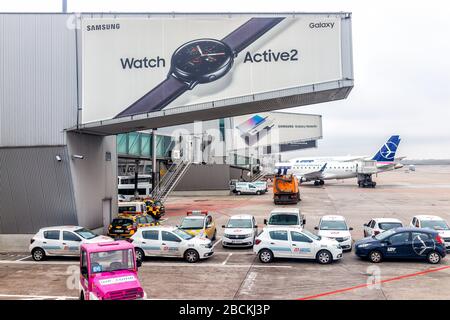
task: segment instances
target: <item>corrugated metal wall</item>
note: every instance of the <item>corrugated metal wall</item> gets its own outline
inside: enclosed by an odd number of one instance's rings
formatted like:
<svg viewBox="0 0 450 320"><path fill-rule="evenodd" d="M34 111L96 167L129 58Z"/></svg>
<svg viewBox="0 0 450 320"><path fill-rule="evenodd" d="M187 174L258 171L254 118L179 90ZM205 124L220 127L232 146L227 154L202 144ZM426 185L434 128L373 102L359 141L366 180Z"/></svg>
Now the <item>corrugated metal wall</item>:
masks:
<svg viewBox="0 0 450 320"><path fill-rule="evenodd" d="M63 129L76 125L77 111L76 43L75 38L75 29L66 27L70 15L54 14L0 14L0 146L65 145Z"/></svg>
<svg viewBox="0 0 450 320"><path fill-rule="evenodd" d="M57 225L77 224L74 194L72 184L70 170L70 160L66 146L59 147L17 148L0 148L0 233L12 234L17 233L35 233L39 228L48 226ZM55 160L57 155L61 157L62 161Z"/></svg>

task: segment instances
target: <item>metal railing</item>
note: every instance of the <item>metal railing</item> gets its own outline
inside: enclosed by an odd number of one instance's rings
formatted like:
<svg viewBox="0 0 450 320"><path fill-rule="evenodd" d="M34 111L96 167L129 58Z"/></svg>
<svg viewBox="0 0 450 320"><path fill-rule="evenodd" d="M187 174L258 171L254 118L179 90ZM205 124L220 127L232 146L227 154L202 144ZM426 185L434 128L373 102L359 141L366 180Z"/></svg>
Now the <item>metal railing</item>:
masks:
<svg viewBox="0 0 450 320"><path fill-rule="evenodd" d="M157 186L151 193L152 199L157 200L164 202L170 193L176 186L182 178L187 171L190 166L191 162L184 160L180 160L173 163L169 168L163 178Z"/></svg>

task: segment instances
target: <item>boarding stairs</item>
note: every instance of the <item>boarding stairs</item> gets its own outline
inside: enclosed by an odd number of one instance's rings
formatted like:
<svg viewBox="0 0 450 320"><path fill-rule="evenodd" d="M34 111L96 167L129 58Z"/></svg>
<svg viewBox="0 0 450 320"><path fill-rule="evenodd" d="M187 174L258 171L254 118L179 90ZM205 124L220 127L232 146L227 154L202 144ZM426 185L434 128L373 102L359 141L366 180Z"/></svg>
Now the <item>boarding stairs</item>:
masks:
<svg viewBox="0 0 450 320"><path fill-rule="evenodd" d="M152 199L157 200L164 202L169 195L174 189L181 180L185 174L188 170L192 162L185 160L179 160L174 162L168 169L166 173L157 186L157 188L153 190L151 195Z"/></svg>

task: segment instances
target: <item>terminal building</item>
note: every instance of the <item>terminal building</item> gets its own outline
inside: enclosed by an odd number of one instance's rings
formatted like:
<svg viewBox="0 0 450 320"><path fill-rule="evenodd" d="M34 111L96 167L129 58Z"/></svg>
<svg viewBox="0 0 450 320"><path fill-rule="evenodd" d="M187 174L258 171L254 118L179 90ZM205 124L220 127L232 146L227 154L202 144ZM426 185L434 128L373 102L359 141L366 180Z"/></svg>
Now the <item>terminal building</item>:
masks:
<svg viewBox="0 0 450 320"><path fill-rule="evenodd" d="M221 177L211 190L223 190L228 179L239 177L245 178L267 169L281 152L316 146L322 135L321 117L317 115L292 114L273 111L299 106L345 99L353 88L351 17L348 13L305 14L172 14L86 13L80 14L0 13L0 177L0 235L32 234L42 227L56 225L80 225L91 229L104 230L117 211L118 176L133 174L136 169L143 174L155 175L155 184L162 182L174 163L183 164L185 172L173 192L201 191L206 187L195 182L193 178L201 174ZM210 63L215 73L196 81L181 77L180 66L170 66L190 45L189 39L218 38L214 43L230 54L223 60L212 59L205 54L193 58L195 63ZM246 56L256 57L269 48L284 58L276 62L250 62ZM122 62L159 56L160 67L138 68L139 64ZM313 21L333 21L335 27L328 30L313 29ZM250 25L261 29L248 38L240 31ZM210 34L201 34L205 23L211 24ZM205 41L195 40L207 50L212 50ZM149 33L156 35L153 42L146 41ZM258 26L254 21L264 21L263 27ZM161 100L154 104L155 96Z"/></svg>

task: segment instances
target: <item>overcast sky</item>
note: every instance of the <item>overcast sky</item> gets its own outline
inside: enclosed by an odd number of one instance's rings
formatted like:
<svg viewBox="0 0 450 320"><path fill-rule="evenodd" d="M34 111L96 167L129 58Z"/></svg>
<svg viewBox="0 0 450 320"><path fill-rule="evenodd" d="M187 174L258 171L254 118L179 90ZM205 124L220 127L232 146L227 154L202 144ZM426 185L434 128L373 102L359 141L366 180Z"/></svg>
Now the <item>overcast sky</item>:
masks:
<svg viewBox="0 0 450 320"><path fill-rule="evenodd" d="M299 112L323 114L323 137L317 150L307 152L308 155L368 155L374 153L391 134L400 134L403 139L398 152L411 159L430 158L450 158L450 3L437 0L420 1L316 0L239 0L216 1L194 0L156 0L150 1L126 0L68 0L68 12L102 11L155 12L209 12L258 11L262 12L293 11L302 12L349 11L353 13L353 49L355 86L347 100L291 109ZM0 0L0 10L6 12L53 12L61 10L61 0Z"/></svg>

